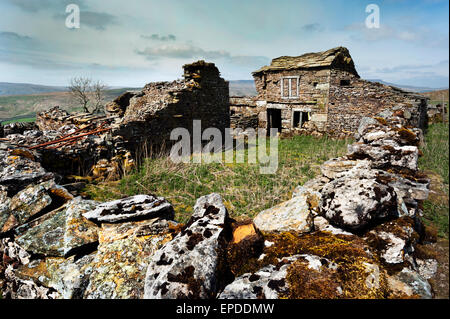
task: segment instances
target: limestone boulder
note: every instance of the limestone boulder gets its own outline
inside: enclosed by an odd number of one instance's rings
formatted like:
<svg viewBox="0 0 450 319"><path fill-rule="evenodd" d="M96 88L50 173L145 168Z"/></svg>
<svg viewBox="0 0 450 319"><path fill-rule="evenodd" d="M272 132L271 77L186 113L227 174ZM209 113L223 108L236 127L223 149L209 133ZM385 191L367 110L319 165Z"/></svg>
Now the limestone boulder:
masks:
<svg viewBox="0 0 450 319"><path fill-rule="evenodd" d="M11 198L8 211L4 211L2 218L2 224L0 224L0 233L9 231L18 226L23 224L35 215L41 212L41 211L52 203L52 199L48 193L48 182L37 185L31 185Z"/></svg>
<svg viewBox="0 0 450 319"><path fill-rule="evenodd" d="M338 178L332 181L325 186L322 191L322 197L320 203L320 209L321 215L327 219L334 226L347 230L355 231L363 229L373 223L384 219L390 217L398 215L397 208L397 199L396 194L393 188L379 182L374 178L366 178L374 172L361 171L363 172L353 172Z"/></svg>
<svg viewBox="0 0 450 319"><path fill-rule="evenodd" d="M404 146L394 147L389 145L379 146L375 146L359 143L355 143L348 146L348 151L347 156L350 158L368 159L372 162L370 167L375 168L395 167L406 168L415 171L418 169L418 163L419 151L416 146Z"/></svg>
<svg viewBox="0 0 450 319"><path fill-rule="evenodd" d="M1 185L7 188L8 194L13 195L20 191L31 184L37 184L52 179L54 175L45 171L39 163L25 154L29 154L29 152L25 152L21 155L21 153L11 154L15 152L0 150L0 185Z"/></svg>
<svg viewBox="0 0 450 319"><path fill-rule="evenodd" d="M407 296L409 297L416 296L422 299L433 299L433 294L432 289L430 283L423 277L418 273L410 268L405 267L398 273L394 275L388 277L388 284L391 291L395 294L401 296Z"/></svg>
<svg viewBox="0 0 450 319"><path fill-rule="evenodd" d="M98 205L99 202L83 200L80 198L76 198L42 219L37 225L33 225L26 229L16 238L16 242L29 252L36 254L48 256L58 256L63 257L75 252L83 247L94 243L98 241L97 226L83 217L82 214L92 209Z"/></svg>
<svg viewBox="0 0 450 319"><path fill-rule="evenodd" d="M145 291L144 298L149 299L200 298L213 298L220 289L225 285L224 281L227 277L224 259L227 245L228 213L220 195L214 193L198 199L194 207L194 212L185 229L171 241L167 243L151 257L149 264L145 281Z"/></svg>
<svg viewBox="0 0 450 319"><path fill-rule="evenodd" d="M135 219L152 219L157 217L167 219L173 219L174 215L174 211L172 205L163 198L161 197L156 197L148 195L139 195L127 198L100 204L93 210L83 214L84 217L92 221L102 223L113 223L129 221Z"/></svg>
<svg viewBox="0 0 450 319"><path fill-rule="evenodd" d="M305 255L292 256L279 259L277 265L268 265L253 273L247 273L237 278L231 283L225 287L218 297L220 299L278 299L285 296L289 293L290 287L287 279L288 275L288 271L292 264L300 262L305 263L305 267L306 271L310 270L312 272L320 273L323 268L335 270L339 267L327 259L312 255ZM336 285L334 293L338 294L343 291Z"/></svg>
<svg viewBox="0 0 450 319"><path fill-rule="evenodd" d="M264 232L273 232L296 231L303 233L313 231L313 214L308 199L313 200L314 194L309 194L304 193L301 195L297 195L290 200L261 212L254 218L254 223L258 229ZM320 199L316 197L317 204Z"/></svg>

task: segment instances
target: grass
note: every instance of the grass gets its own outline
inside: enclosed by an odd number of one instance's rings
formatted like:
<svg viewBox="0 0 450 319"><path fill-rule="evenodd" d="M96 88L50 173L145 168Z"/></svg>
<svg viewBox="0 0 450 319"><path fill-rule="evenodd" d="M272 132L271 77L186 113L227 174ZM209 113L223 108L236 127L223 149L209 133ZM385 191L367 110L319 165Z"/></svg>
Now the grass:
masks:
<svg viewBox="0 0 450 319"><path fill-rule="evenodd" d="M419 165L421 169L427 172L431 172L430 176L432 180L431 188L432 192L429 199L424 204L424 213L425 221L432 224L438 229L438 233L440 237L449 238L449 125L447 120L447 123L438 123L430 125L425 137L426 146L422 149L424 156L420 158Z"/></svg>
<svg viewBox="0 0 450 319"><path fill-rule="evenodd" d="M146 159L138 170L126 176L118 182L111 183L89 184L86 191L93 199L104 201L139 194L154 194L165 197L174 206L176 214L176 220L180 222L186 222L192 214L194 204L199 197L215 192L222 194L226 206L233 217L253 217L261 211L289 199L296 186L301 185L318 175L320 171L319 166L325 161L345 154L348 140L334 140L326 137L316 138L309 136L296 136L291 138L279 140L279 167L276 174L268 175L260 174L259 164L224 164L220 163L202 164L177 164L164 157Z"/></svg>
<svg viewBox="0 0 450 319"><path fill-rule="evenodd" d="M10 123L29 122L34 122L36 121L36 117L35 116L32 116L28 117L19 117L12 119L7 120L2 122L1 120L0 123L3 125L12 124Z"/></svg>

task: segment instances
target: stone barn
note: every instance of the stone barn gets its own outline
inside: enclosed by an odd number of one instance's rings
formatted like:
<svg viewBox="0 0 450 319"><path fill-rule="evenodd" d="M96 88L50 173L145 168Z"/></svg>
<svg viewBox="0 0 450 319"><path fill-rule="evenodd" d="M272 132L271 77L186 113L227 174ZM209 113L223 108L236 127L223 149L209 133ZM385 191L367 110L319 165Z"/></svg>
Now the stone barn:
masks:
<svg viewBox="0 0 450 319"><path fill-rule="evenodd" d="M254 123L257 117L257 126L264 128L278 128L280 133L299 132L310 133L314 132L327 133L333 135L348 135L355 132L362 117L374 115L381 112L385 109L396 107L404 111L414 125L423 128L426 122L427 101L425 97L390 86L361 79L355 67L354 61L345 47L338 47L327 51L315 53L309 53L296 57L285 56L273 59L270 65L261 68L253 73L257 94L255 98L243 97L230 97L232 127L239 127L247 123Z"/></svg>

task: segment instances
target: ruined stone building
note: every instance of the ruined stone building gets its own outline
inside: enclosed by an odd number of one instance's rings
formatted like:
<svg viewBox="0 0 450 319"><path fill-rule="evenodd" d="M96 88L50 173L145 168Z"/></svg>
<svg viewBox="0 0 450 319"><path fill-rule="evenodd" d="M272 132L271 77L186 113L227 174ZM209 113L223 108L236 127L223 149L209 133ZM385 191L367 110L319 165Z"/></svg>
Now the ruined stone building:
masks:
<svg viewBox="0 0 450 319"><path fill-rule="evenodd" d="M165 151L170 150L171 144L177 142L170 139L172 130L176 128L185 128L192 134L194 120L200 120L203 129L211 127L219 129L224 137L226 127L230 127L229 83L222 78L218 69L213 63L199 61L184 66L184 78L171 82L161 82L149 83L140 91L127 92L105 106L106 115L82 113L70 114L58 107L37 114L36 125L26 130L17 128L13 134L9 134L7 140L16 145L26 146L39 151L39 160L45 169L56 173L63 177L71 175L118 178L121 170L134 164L134 159L152 155L151 152L159 153L162 147L166 147Z"/></svg>
<svg viewBox="0 0 450 319"><path fill-rule="evenodd" d="M278 128L280 133L297 131L310 132L324 132L335 135L350 134L356 131L361 117L372 116L388 108L397 107L405 111L411 122L419 127L423 127L426 122L426 98L394 87L361 79L356 70L354 62L348 50L342 46L327 51L315 53L309 53L296 57L283 56L272 60L272 64L263 67L253 73L257 94L255 98L243 97L234 97L230 99L232 118L232 127L244 127L243 124L254 123L257 119L257 126L264 128Z"/></svg>
<svg viewBox="0 0 450 319"><path fill-rule="evenodd" d="M118 128L113 130L113 135L120 139L127 149L135 149L137 145L142 145L144 141L154 145L162 143L170 143L170 132L176 128L187 128L192 135L193 120L200 120L203 128L213 127L219 129L223 134L230 125L229 92L229 83L222 78L218 69L213 63L207 63L202 60L191 64L184 65L184 78L173 82L157 82L148 84L139 92L127 92L105 107L108 115L115 115L119 116Z"/></svg>

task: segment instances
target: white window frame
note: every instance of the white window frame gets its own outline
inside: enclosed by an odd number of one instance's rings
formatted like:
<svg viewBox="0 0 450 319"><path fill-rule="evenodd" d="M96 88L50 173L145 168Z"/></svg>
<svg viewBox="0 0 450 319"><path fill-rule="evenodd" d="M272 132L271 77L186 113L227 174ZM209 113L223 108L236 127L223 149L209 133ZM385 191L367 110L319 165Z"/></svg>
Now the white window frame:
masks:
<svg viewBox="0 0 450 319"><path fill-rule="evenodd" d="M281 77L281 95L282 99L297 99L299 98L300 76L287 76L285 77ZM297 82L296 90L297 95L292 95L292 79L295 79ZM285 96L284 87L284 81L287 80L289 84L288 89L289 87L287 96Z"/></svg>
<svg viewBox="0 0 450 319"><path fill-rule="evenodd" d="M299 109L298 108L294 108L293 110L292 108L291 119L291 127L294 128L301 128L303 125L304 124L303 119L303 114L301 113L309 113L309 117L311 117L311 109L307 109L303 108ZM294 127L294 113L296 112L300 112L300 122L299 120L300 127Z"/></svg>

